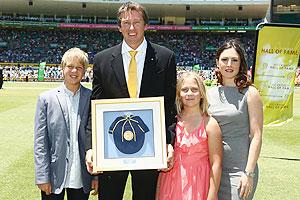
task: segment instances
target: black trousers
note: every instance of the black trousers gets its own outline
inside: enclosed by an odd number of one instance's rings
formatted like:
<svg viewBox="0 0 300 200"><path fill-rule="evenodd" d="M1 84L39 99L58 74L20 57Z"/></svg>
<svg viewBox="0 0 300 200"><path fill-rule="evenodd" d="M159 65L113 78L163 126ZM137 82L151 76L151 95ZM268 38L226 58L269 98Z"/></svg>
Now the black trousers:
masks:
<svg viewBox="0 0 300 200"><path fill-rule="evenodd" d="M62 189L64 190L59 194L55 194L51 193L50 195L46 195L46 193L42 191L41 192L42 196L42 200L64 200L65 190L66 190L67 194L67 199L70 200L88 200L89 196L89 193L84 193L83 188L78 189L66 188L67 189Z"/></svg>
<svg viewBox="0 0 300 200"><path fill-rule="evenodd" d="M122 200L127 179L129 171L113 171L111 172L105 172L99 175L99 179L98 198L100 200ZM155 200L156 187L158 175L158 170L134 170L130 172L131 176L132 190L132 200Z"/></svg>

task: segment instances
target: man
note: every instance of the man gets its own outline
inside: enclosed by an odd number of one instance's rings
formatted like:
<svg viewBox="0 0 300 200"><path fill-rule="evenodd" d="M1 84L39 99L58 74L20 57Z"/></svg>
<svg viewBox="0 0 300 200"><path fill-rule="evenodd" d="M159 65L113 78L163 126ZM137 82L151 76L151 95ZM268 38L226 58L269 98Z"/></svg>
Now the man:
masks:
<svg viewBox="0 0 300 200"><path fill-rule="evenodd" d="M63 70L64 82L62 86L43 93L38 98L35 116L34 141L35 181L41 192L42 200L63 200L66 189L68 200L87 200L88 198L92 183L92 187L97 188L97 181L92 181L92 177L86 169L85 162L85 126L86 128L89 113L90 99L91 91L80 84L86 68L88 64L88 58L86 53L77 48L71 48L63 56L61 65Z"/></svg>
<svg viewBox="0 0 300 200"><path fill-rule="evenodd" d="M166 123L166 128L175 121L174 103L175 101L176 73L175 57L174 52L164 47L152 43L146 40L144 36L144 32L148 23L148 17L144 8L139 4L132 2L127 2L120 7L118 11L118 18L119 30L122 34L124 39L122 43L99 53L95 56L93 72L94 77L93 82L92 99L133 98L164 96ZM103 200L122 200L125 186L129 171L113 171L108 172L104 172L99 175L99 199ZM158 170L131 170L133 199L140 200L155 199L156 186L158 173ZM90 121L87 130L87 155L86 157L88 170L92 172L91 128ZM173 149L171 145L168 145L168 167L172 168ZM134 59L136 64L136 76L133 80L135 87L132 88L132 76L131 63ZM167 142L170 144L172 140L171 136L167 133Z"/></svg>

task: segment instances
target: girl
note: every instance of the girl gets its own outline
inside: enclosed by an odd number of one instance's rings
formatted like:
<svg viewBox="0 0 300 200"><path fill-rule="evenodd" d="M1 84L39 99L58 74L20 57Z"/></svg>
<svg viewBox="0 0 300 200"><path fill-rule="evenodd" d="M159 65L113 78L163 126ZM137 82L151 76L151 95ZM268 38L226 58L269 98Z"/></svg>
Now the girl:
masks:
<svg viewBox="0 0 300 200"><path fill-rule="evenodd" d="M176 139L174 147L174 167L169 171L160 173L157 198L159 200L198 200L217 199L217 195L221 174L222 146L221 131L215 119L209 116L207 111L208 105L205 88L201 80L200 76L192 72L186 72L181 75L177 82L176 95L177 118L176 131Z"/></svg>

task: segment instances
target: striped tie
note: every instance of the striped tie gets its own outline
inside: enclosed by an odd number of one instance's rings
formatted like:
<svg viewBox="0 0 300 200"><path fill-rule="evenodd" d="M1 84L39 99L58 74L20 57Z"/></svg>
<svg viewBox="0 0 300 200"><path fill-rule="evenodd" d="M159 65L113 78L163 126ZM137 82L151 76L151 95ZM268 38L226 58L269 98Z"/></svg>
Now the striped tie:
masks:
<svg viewBox="0 0 300 200"><path fill-rule="evenodd" d="M135 56L137 53L137 51L129 51L129 52L131 56L131 60L129 65L128 76L128 82L127 84L130 97L131 98L136 98L137 96L137 65L136 61Z"/></svg>

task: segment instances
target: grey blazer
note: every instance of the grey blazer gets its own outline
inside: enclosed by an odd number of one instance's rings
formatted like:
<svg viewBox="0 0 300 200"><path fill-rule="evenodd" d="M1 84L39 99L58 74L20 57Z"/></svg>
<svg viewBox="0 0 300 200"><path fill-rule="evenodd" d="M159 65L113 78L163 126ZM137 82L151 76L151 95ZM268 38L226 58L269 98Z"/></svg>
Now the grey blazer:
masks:
<svg viewBox="0 0 300 200"><path fill-rule="evenodd" d="M38 99L37 102L35 117L34 138L34 152L35 174L35 184L41 184L51 182L52 193L60 193L63 189L66 177L66 171L68 168L68 161L70 149L70 134L69 119L66 100L63 91L64 87L62 85L61 87L47 91L41 94ZM83 186L84 192L87 193L91 190L91 184L92 176L87 171L85 164L85 130L87 123L89 111L91 90L81 86L80 90L79 111L78 110L79 119L78 140Z"/></svg>

